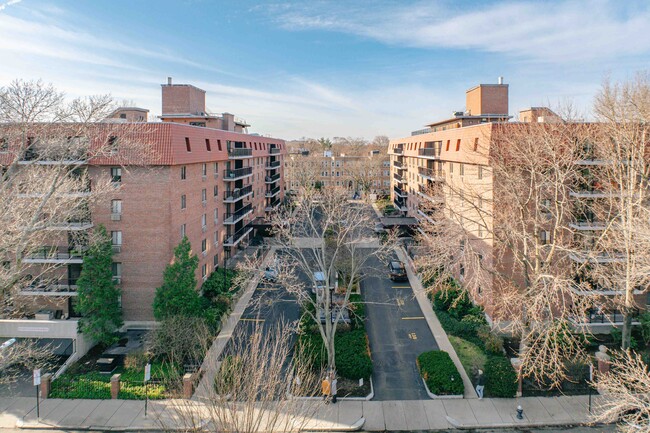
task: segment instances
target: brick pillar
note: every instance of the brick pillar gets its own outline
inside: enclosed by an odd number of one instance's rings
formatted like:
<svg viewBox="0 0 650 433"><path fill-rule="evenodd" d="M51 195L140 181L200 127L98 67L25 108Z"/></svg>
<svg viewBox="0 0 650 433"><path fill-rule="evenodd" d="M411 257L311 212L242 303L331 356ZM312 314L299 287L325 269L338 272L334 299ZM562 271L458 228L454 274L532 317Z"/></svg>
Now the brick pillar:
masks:
<svg viewBox="0 0 650 433"><path fill-rule="evenodd" d="M595 358L597 359L598 367L598 373L604 374L608 372L610 368L610 363L611 357L607 353L608 350L606 346L602 345L598 347L600 351L595 354Z"/></svg>
<svg viewBox="0 0 650 433"><path fill-rule="evenodd" d="M121 374L113 374L110 381L111 389L111 399L117 399L120 391L120 384Z"/></svg>
<svg viewBox="0 0 650 433"><path fill-rule="evenodd" d="M192 374L188 373L183 376L183 398L186 399L191 399L194 391L194 378Z"/></svg>
<svg viewBox="0 0 650 433"><path fill-rule="evenodd" d="M42 400L43 399L47 399L49 396L49 394L51 387L52 374L47 373L41 376L41 378L40 391Z"/></svg>

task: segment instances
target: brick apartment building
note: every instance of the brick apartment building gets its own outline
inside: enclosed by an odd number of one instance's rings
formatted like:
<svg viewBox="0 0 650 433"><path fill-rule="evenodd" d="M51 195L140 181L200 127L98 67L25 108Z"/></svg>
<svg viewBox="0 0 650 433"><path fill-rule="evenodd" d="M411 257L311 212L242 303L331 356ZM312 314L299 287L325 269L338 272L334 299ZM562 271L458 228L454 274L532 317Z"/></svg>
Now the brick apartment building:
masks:
<svg viewBox="0 0 650 433"><path fill-rule="evenodd" d="M98 156L82 162L90 180L87 191L79 193L80 200L91 191L94 183L108 175L114 188L102 204L92 207L89 220L62 225L53 245L23 259L31 267L54 266L57 278L36 282L20 291L19 302L28 308L22 320L0 320L0 336L25 337L78 338L75 320L55 320L75 318L76 281L83 265L82 245L72 245L70 233L91 230L99 224L104 225L112 238L114 257L113 274L122 291L121 303L125 322L145 324L153 320L152 305L156 287L161 285L164 268L173 257L173 249L186 235L200 261L196 277L199 284L212 272L223 266L242 248L283 200L285 144L284 140L245 134L246 123L230 114L216 115L205 113L205 91L190 85L173 84L170 79L162 88L162 122L148 122L146 110L133 107L119 109L96 127L107 129L110 140L116 144L116 154ZM0 163L7 164L19 156L21 169L27 170L47 143L32 137L35 144L26 155L0 154ZM147 144L146 158L129 159L128 155L119 155L121 134L129 134L129 139ZM48 166L47 158L40 158L37 165ZM48 163L60 165L67 162L56 160Z"/></svg>
<svg viewBox="0 0 650 433"><path fill-rule="evenodd" d="M336 153L332 151L312 152L302 149L291 149L286 160L286 186L288 190L297 190L306 177L303 173L296 173L296 171L304 171L307 165L310 171L309 182L314 186L318 184L323 187L331 187L335 186L348 188L353 195L357 191L360 195L364 194L364 183L368 188L367 193L379 196L388 196L390 189L390 160L385 151L376 150L367 150L362 154L352 155L344 153Z"/></svg>
<svg viewBox="0 0 650 433"><path fill-rule="evenodd" d="M391 161L391 198L395 206L404 216L416 218L420 222L436 223L432 218L433 210L443 210L447 215L449 208L464 221L464 227L486 267L493 268L510 259L501 256L499 248L490 234L494 232L494 218L499 218L499 210L492 208L494 203L493 196L500 188L499 179L494 179L490 158L490 149L497 135L526 122L555 122L559 117L546 107L535 107L519 112L519 122L509 122L508 84L482 84L466 91L466 111L455 112L451 118L429 124L427 128L413 132L411 136L391 140L388 151ZM574 234L574 239L580 239L604 228L603 223L579 219L567 221L567 230ZM482 288L482 296L477 301L484 305L489 316L493 309L492 300L499 296L498 290L493 281ZM571 197L581 197L591 194L598 198L598 191L580 191L578 187ZM474 205L466 206L466 197L482 197ZM638 298L638 304L650 304L650 297L646 294ZM593 161L574 161L577 165L593 166ZM457 277L461 282L467 269L458 269ZM586 258L572 255L570 259L578 263ZM613 296L616 292L603 290L602 295ZM618 314L618 321L622 320L622 316Z"/></svg>

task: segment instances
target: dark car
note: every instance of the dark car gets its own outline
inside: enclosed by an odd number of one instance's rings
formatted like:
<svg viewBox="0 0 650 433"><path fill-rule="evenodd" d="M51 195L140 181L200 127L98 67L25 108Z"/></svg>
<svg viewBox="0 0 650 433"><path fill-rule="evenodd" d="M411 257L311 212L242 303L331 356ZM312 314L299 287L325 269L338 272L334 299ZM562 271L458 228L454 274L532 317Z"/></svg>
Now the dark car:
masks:
<svg viewBox="0 0 650 433"><path fill-rule="evenodd" d="M406 270L404 264L399 261L389 261L389 269L390 279L394 281L408 281Z"/></svg>

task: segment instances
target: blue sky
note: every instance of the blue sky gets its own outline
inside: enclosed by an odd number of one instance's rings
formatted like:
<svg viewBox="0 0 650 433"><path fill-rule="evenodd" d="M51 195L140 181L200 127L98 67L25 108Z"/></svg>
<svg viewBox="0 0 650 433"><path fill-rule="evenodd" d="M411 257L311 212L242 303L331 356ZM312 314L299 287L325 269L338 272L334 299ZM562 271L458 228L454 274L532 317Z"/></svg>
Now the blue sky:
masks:
<svg viewBox="0 0 650 433"><path fill-rule="evenodd" d="M464 91L478 83L495 83L499 75L510 85L510 114L532 105L573 104L587 118L590 104L604 79L623 80L650 66L650 2L644 0L524 1L383 1L301 1L275 2L190 0L168 1L94 0L90 1L0 0L0 86L19 78L49 81L72 97L110 92L117 100L127 100L151 110L153 116L160 114L160 85L171 75L176 83L191 83L206 90L209 111L235 113L253 125L251 131L289 139L326 136L372 137L376 135L403 136L429 122L448 117L452 111L464 109Z"/></svg>

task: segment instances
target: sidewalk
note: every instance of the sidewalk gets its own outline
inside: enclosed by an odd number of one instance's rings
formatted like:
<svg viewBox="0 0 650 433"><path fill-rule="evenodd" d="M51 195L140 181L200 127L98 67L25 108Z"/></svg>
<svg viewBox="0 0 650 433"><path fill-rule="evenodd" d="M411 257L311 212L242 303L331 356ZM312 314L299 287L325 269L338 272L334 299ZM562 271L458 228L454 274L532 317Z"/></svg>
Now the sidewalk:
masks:
<svg viewBox="0 0 650 433"><path fill-rule="evenodd" d="M350 431L354 430L377 431L398 431L487 428L523 428L585 424L590 422L587 404L588 396L573 397L530 397L514 399L463 399L396 401L341 401L333 406L320 403L315 413L303 427L303 431ZM180 420L174 407L175 401L149 402L148 416L144 418L144 401L106 400L72 400L50 399L42 402L40 423L36 421L35 398L0 398L0 428L51 429L72 429L131 431L145 431L160 430L163 425L170 430L182 430L188 426ZM206 419L200 415L204 408L201 403L193 402L196 419ZM516 419L516 408L520 404L524 411L522 420ZM602 396L594 396L594 408L602 400Z"/></svg>

